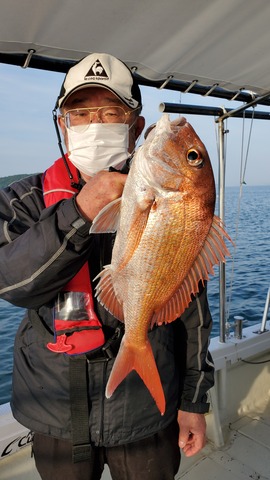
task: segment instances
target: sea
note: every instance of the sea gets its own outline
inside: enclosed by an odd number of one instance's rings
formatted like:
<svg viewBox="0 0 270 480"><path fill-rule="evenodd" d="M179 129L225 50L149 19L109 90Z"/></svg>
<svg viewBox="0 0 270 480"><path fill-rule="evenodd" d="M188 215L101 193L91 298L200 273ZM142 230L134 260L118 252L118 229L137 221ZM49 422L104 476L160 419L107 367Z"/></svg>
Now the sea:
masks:
<svg viewBox="0 0 270 480"><path fill-rule="evenodd" d="M244 327L261 322L263 315L266 298L270 283L270 186L251 186L243 185L239 187L227 187L225 193L225 219L226 229L234 242L234 246L227 244L231 254L226 263L226 310L227 320L232 325L234 321L234 316L238 315L244 317ZM24 310L11 305L0 298L0 337L1 341L0 354L0 404L10 401L13 360L13 345L16 331L24 314ZM208 284L208 296L213 322L212 336L219 336L219 269L215 267L215 275L210 277ZM269 312L267 328L269 328L270 312Z"/></svg>

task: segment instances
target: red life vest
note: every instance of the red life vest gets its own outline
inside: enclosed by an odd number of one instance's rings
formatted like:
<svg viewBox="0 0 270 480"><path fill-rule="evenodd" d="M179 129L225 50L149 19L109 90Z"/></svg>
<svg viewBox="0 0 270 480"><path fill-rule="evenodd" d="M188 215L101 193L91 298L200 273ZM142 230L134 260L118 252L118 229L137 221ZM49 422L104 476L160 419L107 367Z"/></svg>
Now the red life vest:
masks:
<svg viewBox="0 0 270 480"><path fill-rule="evenodd" d="M56 353L66 353L70 355L75 355L85 353L98 348L104 344L105 340L101 324L95 313L88 263L85 263L79 271L62 290L59 294L54 306L54 323L55 343L48 343L47 348ZM59 158L51 167L47 169L43 176L43 191L45 206L48 207L58 202L63 199L71 198L77 191L71 184L67 169L62 158ZM77 170L66 156L66 160L73 178L79 181Z"/></svg>

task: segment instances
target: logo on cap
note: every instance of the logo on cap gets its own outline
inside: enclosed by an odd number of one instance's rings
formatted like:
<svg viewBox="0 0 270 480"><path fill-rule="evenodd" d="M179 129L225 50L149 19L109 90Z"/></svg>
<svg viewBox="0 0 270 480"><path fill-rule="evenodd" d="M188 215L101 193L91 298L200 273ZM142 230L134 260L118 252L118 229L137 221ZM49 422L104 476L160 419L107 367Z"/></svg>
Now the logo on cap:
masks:
<svg viewBox="0 0 270 480"><path fill-rule="evenodd" d="M107 74L105 69L99 60L97 59L93 64L86 75L84 79L87 80L109 80L109 78Z"/></svg>

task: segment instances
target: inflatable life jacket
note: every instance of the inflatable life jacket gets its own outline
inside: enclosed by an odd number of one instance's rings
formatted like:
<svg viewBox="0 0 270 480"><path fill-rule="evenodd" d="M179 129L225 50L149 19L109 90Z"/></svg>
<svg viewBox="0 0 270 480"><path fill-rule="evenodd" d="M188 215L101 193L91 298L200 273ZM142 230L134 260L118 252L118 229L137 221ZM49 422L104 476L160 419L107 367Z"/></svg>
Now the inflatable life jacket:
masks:
<svg viewBox="0 0 270 480"><path fill-rule="evenodd" d="M54 342L47 343L47 348L56 353L66 353L69 355L79 355L97 349L103 345L105 340L101 324L95 313L88 263L85 263L79 271L62 290L58 295L53 309L54 325ZM60 158L43 174L43 193L45 206L48 207L64 199L70 198L77 192L76 188L70 185L70 179L66 167L62 158ZM71 173L78 180L78 172L66 155L66 160Z"/></svg>

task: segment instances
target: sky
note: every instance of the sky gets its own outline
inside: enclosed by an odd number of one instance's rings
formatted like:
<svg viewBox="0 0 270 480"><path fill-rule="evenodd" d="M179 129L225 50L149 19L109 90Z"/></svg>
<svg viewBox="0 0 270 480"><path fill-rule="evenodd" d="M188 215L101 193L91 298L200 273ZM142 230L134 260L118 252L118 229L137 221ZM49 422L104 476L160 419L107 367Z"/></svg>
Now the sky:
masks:
<svg viewBox="0 0 270 480"><path fill-rule="evenodd" d="M24 173L29 174L46 170L60 155L52 117L52 111L62 83L64 78L64 74L37 70L32 68L24 69L16 66L0 64L0 110L2 117L0 125L1 151L1 160L0 177ZM254 121L230 118L225 125L225 129L230 131L226 134L226 186L238 186L242 175L241 169L247 160L244 179L247 185L270 185L270 164L268 139L270 135L270 121L258 120ZM165 102L233 108L239 107L241 103L190 94L142 87L143 107L143 113L146 119L146 127L157 121L162 115L159 110L160 103ZM192 115L185 115L207 148L212 164L216 181L218 183L218 165L217 126L213 117ZM259 106L256 110L265 111L267 107ZM172 120L177 115L171 115Z"/></svg>

